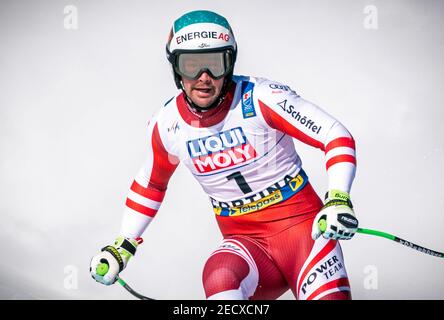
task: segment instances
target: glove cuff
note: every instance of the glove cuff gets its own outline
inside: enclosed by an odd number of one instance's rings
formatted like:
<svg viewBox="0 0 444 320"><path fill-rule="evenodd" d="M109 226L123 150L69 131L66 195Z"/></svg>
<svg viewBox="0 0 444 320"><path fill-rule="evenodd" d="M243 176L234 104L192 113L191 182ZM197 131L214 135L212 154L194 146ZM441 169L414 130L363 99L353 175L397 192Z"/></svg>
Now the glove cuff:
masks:
<svg viewBox="0 0 444 320"><path fill-rule="evenodd" d="M111 246L107 246L101 249L102 252L105 251L109 252L116 260L118 262L119 266L119 272L120 272L124 269L125 265L122 257L119 252L115 247Z"/></svg>
<svg viewBox="0 0 444 320"><path fill-rule="evenodd" d="M138 244L139 244L136 239L127 238L120 236L114 241L114 246L122 257L124 265L124 269L125 268L129 260L135 255Z"/></svg>
<svg viewBox="0 0 444 320"><path fill-rule="evenodd" d="M129 258L135 255L138 244L138 243L135 239L131 239L123 237L119 236L121 237L116 238L114 245L119 251L122 255L123 254Z"/></svg>
<svg viewBox="0 0 444 320"><path fill-rule="evenodd" d="M327 207L333 205L346 205L350 207L351 208L353 208L352 202L351 202L349 193L339 190L335 189L331 189L326 193L325 198L325 203L324 207Z"/></svg>
<svg viewBox="0 0 444 320"><path fill-rule="evenodd" d="M119 265L119 272L121 272L126 266L130 258L135 255L138 244L137 240L123 237L117 237L113 245L109 245L103 248L102 247L102 251L107 251L115 258Z"/></svg>

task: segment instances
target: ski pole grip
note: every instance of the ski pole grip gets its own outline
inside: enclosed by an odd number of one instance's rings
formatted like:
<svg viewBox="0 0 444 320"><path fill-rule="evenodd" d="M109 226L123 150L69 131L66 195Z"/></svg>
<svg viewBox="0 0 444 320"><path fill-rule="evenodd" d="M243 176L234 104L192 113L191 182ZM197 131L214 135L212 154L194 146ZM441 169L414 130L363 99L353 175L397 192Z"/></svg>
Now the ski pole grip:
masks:
<svg viewBox="0 0 444 320"><path fill-rule="evenodd" d="M108 264L104 263L102 263L98 265L96 269L96 273L100 276L103 276L108 272L109 268Z"/></svg>
<svg viewBox="0 0 444 320"><path fill-rule="evenodd" d="M327 224L325 219L321 219L318 221L318 225L319 229L322 233L326 231L327 227Z"/></svg>

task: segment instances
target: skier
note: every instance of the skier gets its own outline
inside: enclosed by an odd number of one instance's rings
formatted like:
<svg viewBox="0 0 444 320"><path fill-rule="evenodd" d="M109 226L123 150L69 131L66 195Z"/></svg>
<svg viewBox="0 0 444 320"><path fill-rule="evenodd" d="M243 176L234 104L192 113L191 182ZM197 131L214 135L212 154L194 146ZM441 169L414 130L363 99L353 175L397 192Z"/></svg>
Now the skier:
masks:
<svg viewBox="0 0 444 320"><path fill-rule="evenodd" d="M179 163L185 164L209 196L223 240L218 248L210 255L204 267L202 280L207 299L276 299L290 288L296 299L351 299L351 293L339 240L351 239L359 226L349 196L356 169L355 144L353 137L341 123L317 106L302 98L287 85L262 78L233 75L237 54L237 46L232 29L225 18L211 11L193 11L183 15L174 22L166 47L167 57L173 69L174 79L179 91L149 122L149 153L129 190L119 236L112 245L107 246L91 260L90 273L95 280L106 285L113 284L137 250L138 240L157 213L164 197L169 180ZM293 138L324 151L328 184L324 204L311 186L293 142ZM109 269L105 275L100 275L95 271L100 263L108 263ZM325 224L321 231L320 221Z"/></svg>

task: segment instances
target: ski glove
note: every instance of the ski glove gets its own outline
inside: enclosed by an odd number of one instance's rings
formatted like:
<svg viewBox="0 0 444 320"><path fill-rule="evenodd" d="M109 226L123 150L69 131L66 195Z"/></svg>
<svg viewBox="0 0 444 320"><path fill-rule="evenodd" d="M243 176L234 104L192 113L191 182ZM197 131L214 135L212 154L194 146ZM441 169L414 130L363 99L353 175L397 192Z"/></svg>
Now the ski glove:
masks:
<svg viewBox="0 0 444 320"><path fill-rule="evenodd" d="M315 218L313 222L312 231L312 239L315 240L322 234L323 237L327 239L342 240L347 240L352 238L357 230L358 226L358 221L355 216L349 194L345 192L337 190L329 190L325 197L325 204Z"/></svg>
<svg viewBox="0 0 444 320"><path fill-rule="evenodd" d="M118 275L126 266L131 257L135 255L137 247L141 241L141 237L139 240L121 237L118 237L115 241L113 245L109 245L101 249L101 252L93 257L90 264L90 274L96 281L105 285L110 285L116 282Z"/></svg>

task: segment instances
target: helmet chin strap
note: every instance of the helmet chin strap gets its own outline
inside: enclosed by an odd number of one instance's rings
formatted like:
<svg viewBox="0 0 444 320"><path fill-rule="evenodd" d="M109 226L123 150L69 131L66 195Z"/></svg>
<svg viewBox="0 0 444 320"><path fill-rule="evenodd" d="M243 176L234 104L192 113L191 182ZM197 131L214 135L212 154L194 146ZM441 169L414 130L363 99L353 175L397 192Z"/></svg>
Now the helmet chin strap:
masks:
<svg viewBox="0 0 444 320"><path fill-rule="evenodd" d="M223 85L220 93L213 103L208 106L204 108L199 106L192 101L187 95L182 84L182 90L185 96L187 101L191 107L199 112L204 112L212 109L217 107L222 103L225 98L226 94L228 90L228 84L229 84L231 80L231 76L226 76L228 77L225 77Z"/></svg>

